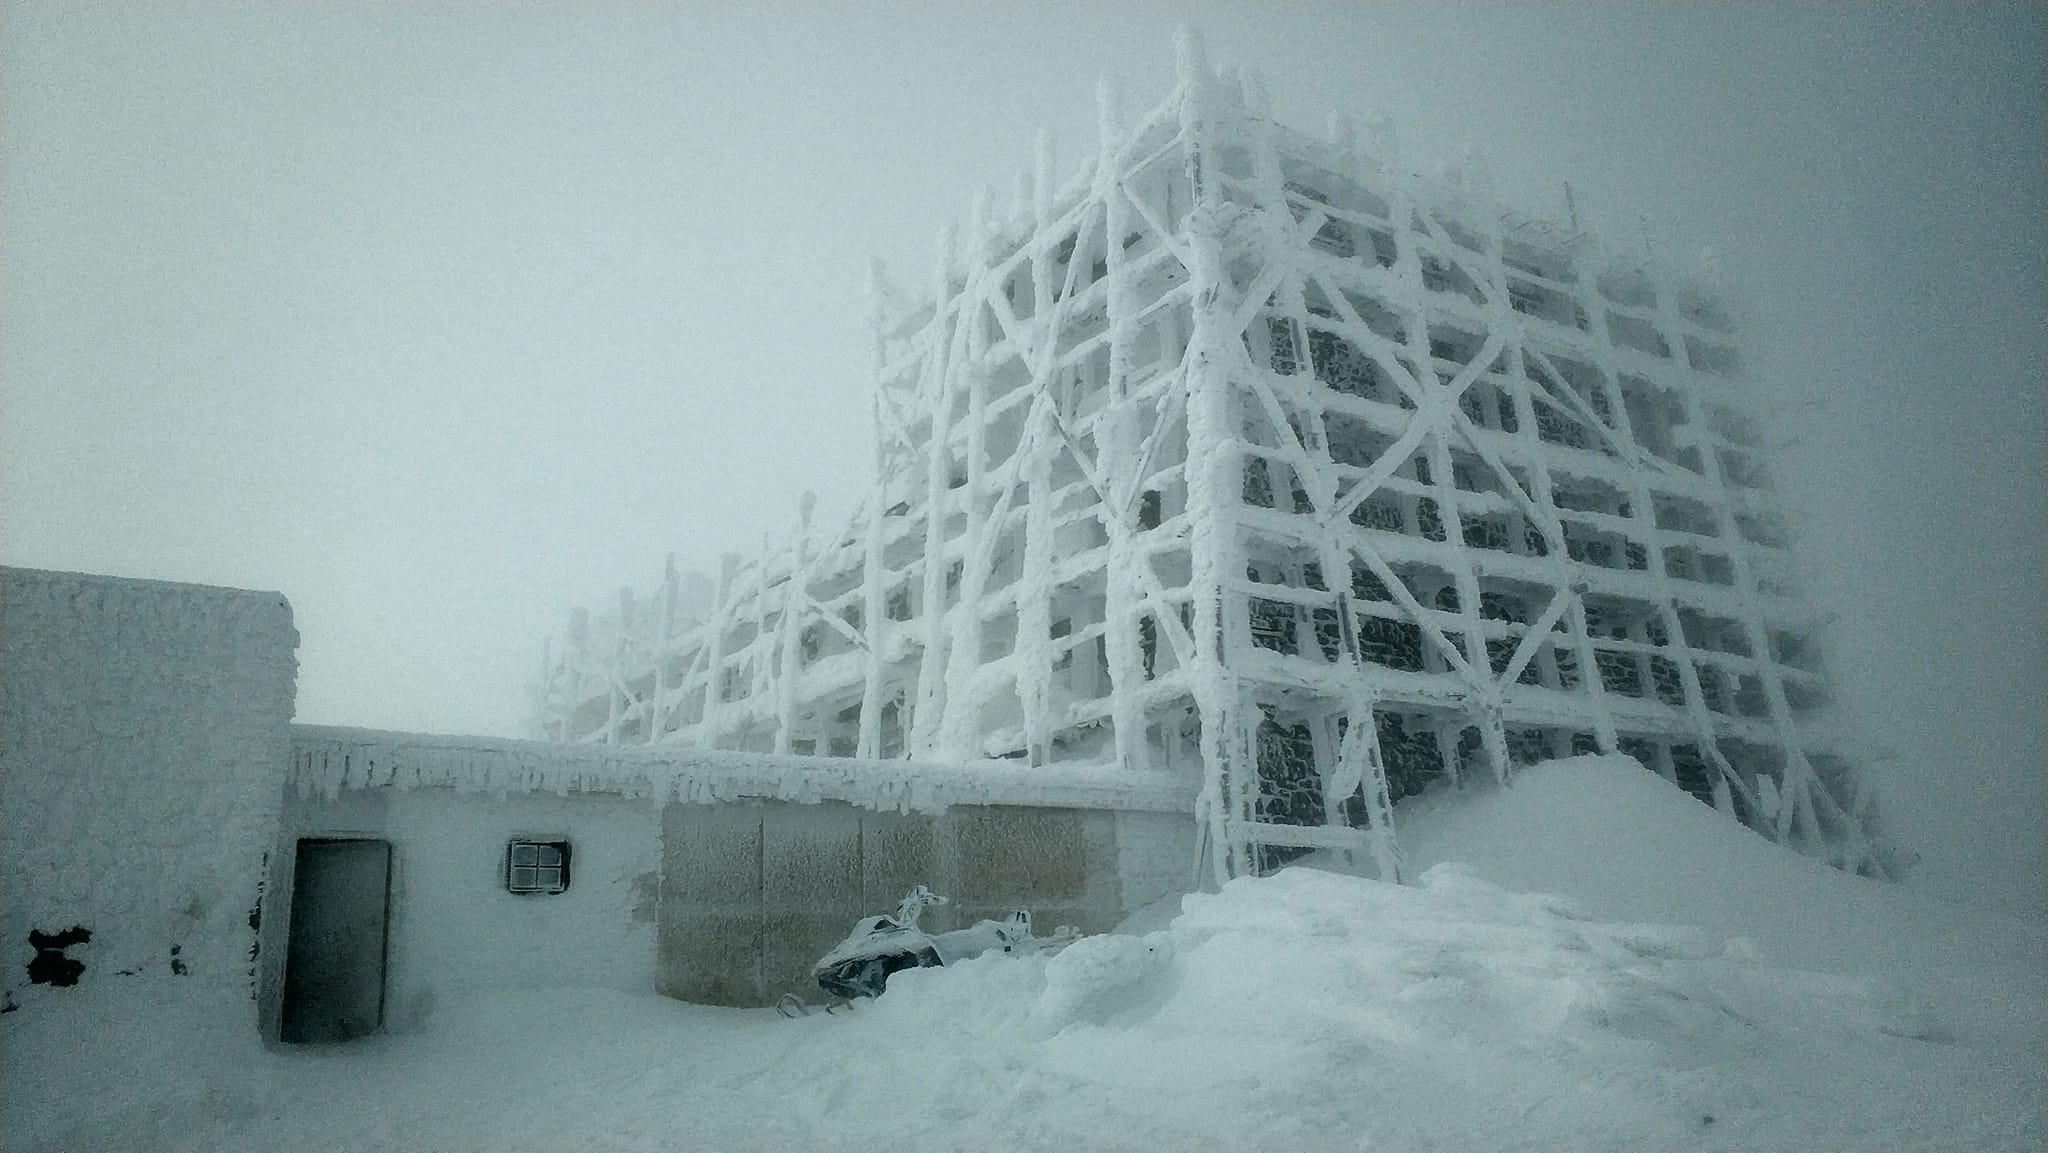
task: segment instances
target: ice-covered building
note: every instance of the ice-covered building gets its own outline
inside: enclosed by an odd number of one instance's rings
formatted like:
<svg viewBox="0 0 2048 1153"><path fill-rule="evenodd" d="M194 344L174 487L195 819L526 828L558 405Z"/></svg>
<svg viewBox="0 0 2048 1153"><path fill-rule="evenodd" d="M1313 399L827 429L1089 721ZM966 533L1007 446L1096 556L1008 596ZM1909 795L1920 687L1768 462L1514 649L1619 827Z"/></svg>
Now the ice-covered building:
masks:
<svg viewBox="0 0 2048 1153"><path fill-rule="evenodd" d="M912 885L931 884L954 900L924 923L942 931L1026 907L1045 924L1099 933L1188 886L1193 783L1161 777L1133 784L1079 768L851 762L666 746L626 748L292 724L298 634L283 594L0 566L0 1015L55 997L84 997L132 1014L134 990L160 977L266 1040L331 1041L424 1022L448 995L550 988L652 989L685 1000L750 1006L817 993L810 967L861 917L893 906Z"/></svg>
<svg viewBox="0 0 2048 1153"><path fill-rule="evenodd" d="M1800 598L1740 335L1713 290L1562 224L1489 205L1473 181L1412 178L1393 167L1388 140L1359 141L1341 120L1319 139L1275 123L1255 77L1213 70L1187 38L1171 95L1131 122L1105 87L1098 155L1062 186L1042 141L1035 179L1003 218L978 201L963 237L948 234L924 295L907 304L877 278L873 359L876 485L845 525L816 525L809 502L787 545L725 564L714 589L692 589L672 566L660 588L594 620L580 611L546 658L538 696L541 734L560 740L655 743L853 758L1094 764L1139 782L1174 776L1199 786L1195 817L1217 877L1246 872L1309 846L1356 848L1397 874L1392 804L1438 781L1508 776L1516 763L1592 750L1625 752L1733 818L1855 871L1890 872L1850 736L1832 715L1815 608Z"/></svg>

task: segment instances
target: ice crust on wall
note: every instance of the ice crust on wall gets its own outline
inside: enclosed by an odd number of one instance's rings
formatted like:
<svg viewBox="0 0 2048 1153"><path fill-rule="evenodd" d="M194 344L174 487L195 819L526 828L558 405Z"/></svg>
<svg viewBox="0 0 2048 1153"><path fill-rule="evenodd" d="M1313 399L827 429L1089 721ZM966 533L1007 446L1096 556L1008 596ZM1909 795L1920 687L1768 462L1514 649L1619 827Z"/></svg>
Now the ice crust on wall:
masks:
<svg viewBox="0 0 2048 1153"><path fill-rule="evenodd" d="M28 933L84 926L93 939L67 953L86 962L83 984L123 971L170 972L174 962L195 982L216 988L247 985L254 934L249 923L278 821L289 742L298 639L289 606L281 594L4 567L0 572L0 870L8 888L0 907L0 982L17 999L27 981Z"/></svg>
<svg viewBox="0 0 2048 1153"><path fill-rule="evenodd" d="M300 794L332 798L349 789L442 787L501 796L533 792L609 794L656 801L707 805L746 799L768 799L808 804L837 800L875 811L937 813L953 805L1009 805L1183 812L1191 802L1192 783L1157 773L1139 777L1098 766L1025 767L1003 762L956 764L783 756L671 746L629 747L467 737L443 737L324 726L293 725L289 782Z"/></svg>

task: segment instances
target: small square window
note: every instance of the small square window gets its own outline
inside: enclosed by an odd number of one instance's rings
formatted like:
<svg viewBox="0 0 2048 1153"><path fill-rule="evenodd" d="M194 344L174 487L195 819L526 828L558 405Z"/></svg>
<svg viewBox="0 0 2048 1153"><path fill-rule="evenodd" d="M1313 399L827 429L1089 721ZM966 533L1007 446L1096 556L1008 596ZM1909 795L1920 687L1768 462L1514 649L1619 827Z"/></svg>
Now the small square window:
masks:
<svg viewBox="0 0 2048 1153"><path fill-rule="evenodd" d="M532 840L515 838L509 842L506 857L506 888L513 893L532 894L556 894L566 891L570 882L570 844L565 840Z"/></svg>

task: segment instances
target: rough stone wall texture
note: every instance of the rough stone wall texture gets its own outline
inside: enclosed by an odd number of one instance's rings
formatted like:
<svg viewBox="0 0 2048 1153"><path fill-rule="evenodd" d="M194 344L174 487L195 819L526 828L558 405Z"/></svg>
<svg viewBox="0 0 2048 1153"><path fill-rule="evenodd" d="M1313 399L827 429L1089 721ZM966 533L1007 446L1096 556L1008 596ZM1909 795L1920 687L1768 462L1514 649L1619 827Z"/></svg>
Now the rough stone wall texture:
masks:
<svg viewBox="0 0 2048 1153"><path fill-rule="evenodd" d="M90 942L64 951L84 964L79 989L127 970L183 971L202 987L247 986L255 937L250 920L276 829L289 753L298 637L282 594L0 567L0 878L0 986L16 1001L29 994L30 933L82 926L93 933Z"/></svg>

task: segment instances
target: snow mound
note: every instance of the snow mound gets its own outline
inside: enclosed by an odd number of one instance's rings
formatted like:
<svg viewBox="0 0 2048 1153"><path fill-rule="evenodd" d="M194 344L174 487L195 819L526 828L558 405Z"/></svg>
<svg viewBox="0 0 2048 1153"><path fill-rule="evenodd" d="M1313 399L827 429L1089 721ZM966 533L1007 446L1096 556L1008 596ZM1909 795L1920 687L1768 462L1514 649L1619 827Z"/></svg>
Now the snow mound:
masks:
<svg viewBox="0 0 2048 1153"><path fill-rule="evenodd" d="M1515 891L1565 893L1601 919L1682 923L1725 937L1750 938L1763 956L1780 964L1857 974L1885 983L1917 985L1952 1026L2042 1053L2048 1044L2048 925L2040 918L1958 906L1898 884L1851 876L1774 843L1738 825L1626 757L1581 757L1538 764L1519 772L1508 785L1439 790L1402 804L1399 833L1410 864L1417 870L1456 861L1496 884Z"/></svg>
<svg viewBox="0 0 2048 1153"><path fill-rule="evenodd" d="M1916 1142L1884 1118L1899 1113L1870 1088L1888 1060L1912 1062L1939 1032L1923 1006L1881 980L1782 970L1760 960L1753 946L1682 926L1594 921L1574 901L1508 891L1454 865L1435 865L1411 888L1301 868L1191 896L1167 932L1085 939L1052 959L997 956L897 977L881 1000L820 1024L789 1075L837 1100L888 1101L891 1117L976 1118L972 1130L902 1133L909 1145L1020 1147L1692 1147L1804 1143L1890 1145ZM1856 1118L1824 1113L1825 1130L1803 1129L1820 1085L1829 1101L1871 1098ZM1956 1131L1923 1129L1919 1144L1945 1144ZM887 1141L874 1130L849 1144Z"/></svg>
<svg viewBox="0 0 2048 1153"><path fill-rule="evenodd" d="M1831 906L1864 903L1872 893L1897 892L1896 886L1851 876L1771 842L1726 818L1624 755L1579 757L1542 763L1520 771L1506 788L1484 783L1464 790L1440 789L1405 803L1399 811L1399 836L1411 863L1421 869L1442 861L1457 861L1509 888L1567 893L1604 916L1677 921L1731 931L1756 927L1756 913L1767 912L1766 929L1774 930L1785 913L1800 924L1809 923L1816 902Z"/></svg>

